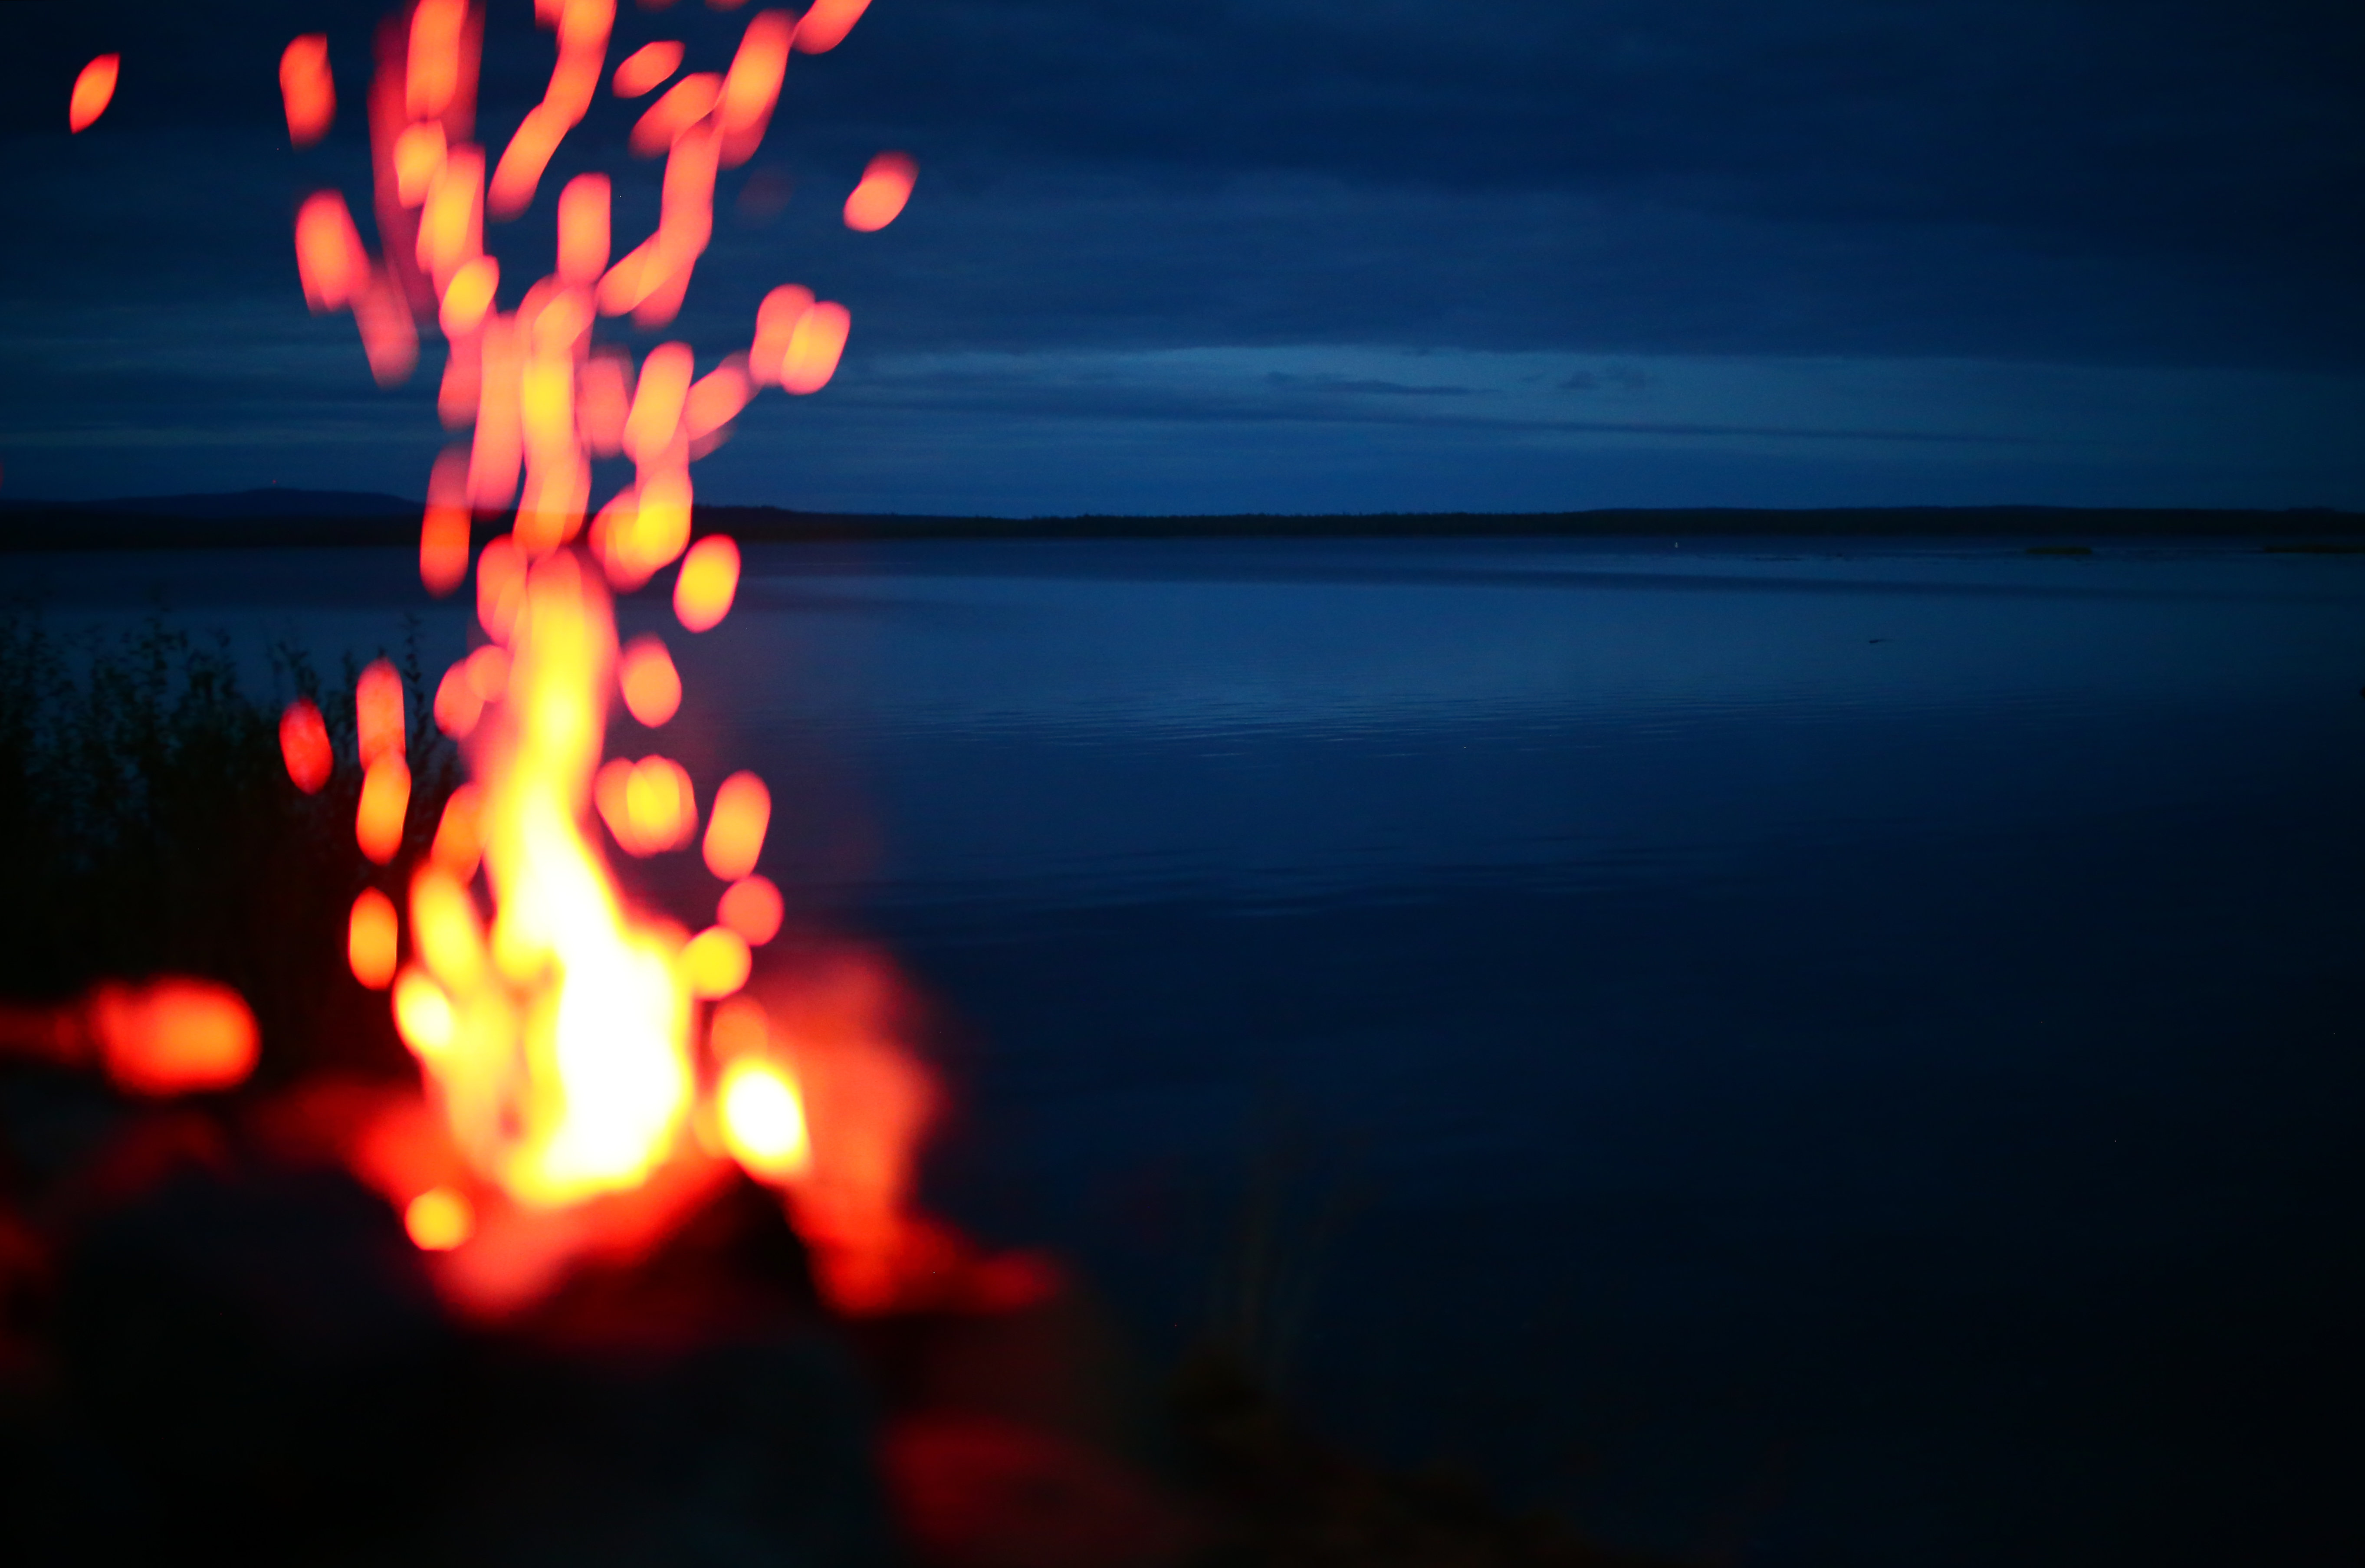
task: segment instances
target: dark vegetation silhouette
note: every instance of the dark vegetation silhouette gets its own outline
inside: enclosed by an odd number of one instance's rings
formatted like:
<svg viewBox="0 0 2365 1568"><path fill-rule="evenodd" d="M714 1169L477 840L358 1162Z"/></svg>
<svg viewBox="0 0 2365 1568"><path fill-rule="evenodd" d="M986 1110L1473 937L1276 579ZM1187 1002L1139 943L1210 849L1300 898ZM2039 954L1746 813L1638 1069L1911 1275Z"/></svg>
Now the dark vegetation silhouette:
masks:
<svg viewBox="0 0 2365 1568"><path fill-rule="evenodd" d="M336 682L326 682L302 649L270 649L271 690L249 689L226 639L199 637L156 616L130 632L62 633L31 610L0 617L0 862L8 868L7 896L0 901L0 993L20 1001L65 1001L99 979L179 972L226 981L246 996L263 1031L264 1082L320 1067L407 1071L381 1000L353 983L342 956L346 911L365 881L399 890L409 864L423 853L460 771L456 749L432 727L415 635L394 659L406 683L413 789L403 847L388 868L374 868L357 853L352 831L362 776L355 751L353 690L361 661L348 655ZM324 713L338 761L324 789L307 798L289 782L278 748L277 715L293 697L310 697Z"/></svg>

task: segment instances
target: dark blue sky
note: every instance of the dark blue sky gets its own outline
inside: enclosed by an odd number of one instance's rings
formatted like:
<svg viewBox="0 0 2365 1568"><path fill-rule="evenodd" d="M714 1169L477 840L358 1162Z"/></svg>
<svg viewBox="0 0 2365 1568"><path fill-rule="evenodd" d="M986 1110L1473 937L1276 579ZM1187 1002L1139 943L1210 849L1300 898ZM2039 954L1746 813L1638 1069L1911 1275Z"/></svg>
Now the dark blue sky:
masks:
<svg viewBox="0 0 2365 1568"><path fill-rule="evenodd" d="M723 183L718 235L678 328L709 361L742 342L763 291L793 280L850 306L855 331L836 383L807 400L766 394L698 474L702 497L816 508L1013 513L1945 502L2365 506L2365 6L2300 0L1283 0L1187 6L1128 0L879 0L841 49L797 61L765 151ZM288 238L296 203L331 183L366 210L361 99L377 5L277 0L229 6L0 0L0 496L62 498L284 485L419 491L442 434L432 408L439 347L399 392L371 382L350 319L305 313ZM526 218L488 236L515 290L547 266L555 187L578 168L614 171L626 243L653 220L656 169L621 146L635 108L603 95ZM483 132L497 149L548 73L528 0L491 0ZM275 72L288 37L327 30L344 109L326 144L287 148ZM907 149L923 170L911 209L881 234L847 233L836 211L869 153ZM622 5L612 54L653 37L686 39L692 68L720 68L746 14ZM63 126L74 71L102 50L125 61L115 106L80 137Z"/></svg>

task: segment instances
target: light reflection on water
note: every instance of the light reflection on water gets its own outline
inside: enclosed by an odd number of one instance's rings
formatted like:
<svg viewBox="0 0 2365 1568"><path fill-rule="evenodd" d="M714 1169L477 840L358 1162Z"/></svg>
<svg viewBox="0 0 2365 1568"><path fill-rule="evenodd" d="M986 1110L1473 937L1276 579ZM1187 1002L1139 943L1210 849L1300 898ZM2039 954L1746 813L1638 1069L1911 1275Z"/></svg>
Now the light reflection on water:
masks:
<svg viewBox="0 0 2365 1568"><path fill-rule="evenodd" d="M2296 1560L2358 1547L2341 1502L2359 1395L2359 989L2365 943L2365 561L2190 545L2107 547L2091 558L2030 557L2018 543L1519 542L926 544L754 549L740 611L718 633L673 635L689 695L661 744L701 782L754 765L782 801L767 865L811 920L885 938L942 1002L963 1113L934 1179L949 1207L993 1233L1072 1248L1161 1352L1192 1332L1256 1170L1295 1158L1284 1194L1351 1193L1337 1225L1301 1224L1279 1266L1311 1291L1286 1373L1337 1428L1410 1459L1453 1453L1629 1540L1771 1563ZM388 637L415 596L391 552L178 560L164 587L187 621L333 649ZM40 562L62 620L140 602L118 557ZM459 617L438 609L424 625L430 660L459 650Z"/></svg>

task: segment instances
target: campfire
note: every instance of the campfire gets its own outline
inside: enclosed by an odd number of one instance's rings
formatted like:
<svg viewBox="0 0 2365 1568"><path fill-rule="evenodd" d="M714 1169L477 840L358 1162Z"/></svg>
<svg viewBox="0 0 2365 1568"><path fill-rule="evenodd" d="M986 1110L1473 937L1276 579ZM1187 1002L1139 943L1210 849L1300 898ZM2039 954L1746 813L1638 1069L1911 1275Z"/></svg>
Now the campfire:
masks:
<svg viewBox="0 0 2365 1568"><path fill-rule="evenodd" d="M804 933L785 962L786 899L757 868L778 801L751 770L701 787L660 743L686 692L667 636L619 637L616 599L663 590L684 636L713 635L728 620L744 566L734 540L695 528L692 467L766 389L809 397L829 385L849 341L848 309L784 278L723 353L666 341L635 356L602 323L660 330L677 319L712 236L715 185L764 143L792 62L840 44L869 0L755 11L725 60L658 39L611 60L617 0L533 0L555 50L546 87L498 151L476 138L483 11L470 0L413 0L382 23L360 104L371 144L373 247L338 189L304 197L292 236L304 298L315 313L350 312L376 381L405 382L435 336L445 348L436 409L456 438L429 465L416 567L427 594L472 596L469 651L426 680L384 658L357 672L348 699L297 698L277 718L282 790L352 812L344 962L411 1058L415 1081L318 1074L246 1090L270 1041L238 989L183 974L107 980L62 1004L0 1007L0 1052L106 1080L145 1112L43 1198L55 1248L0 1207L0 1298L76 1249L57 1338L83 1344L60 1427L103 1431L146 1489L134 1547L199 1540L292 1561L380 1560L371 1531L432 1558L672 1560L705 1524L796 1561L870 1562L901 1548L945 1566L1157 1564L1249 1544L1248 1561L1598 1561L1557 1539L1494 1532L1477 1559L1458 1512L1331 1455L1218 1365L1186 1384L1184 1442L1214 1466L1198 1504L1160 1480L1096 1380L1108 1327L1046 1258L986 1250L917 1204L918 1160L943 1092L913 1047L916 1001L882 954ZM604 93L638 104L628 149L661 170L656 228L618 254L609 174L577 174L555 191L555 269L529 282L505 271L487 237L535 213L555 154ZM277 69L290 141L301 149L331 134L344 101L324 34L288 41ZM881 151L843 200L847 229L875 233L903 212L917 165ZM712 879L698 910L661 907L632 886L631 863L694 853ZM91 62L71 95L75 133L100 122L119 82L113 54ZM42 1498L79 1556L102 1506ZM711 1506L715 1484L755 1464L762 1498ZM0 1393L15 1340L0 1316ZM441 734L465 759L452 788Z"/></svg>
<svg viewBox="0 0 2365 1568"><path fill-rule="evenodd" d="M745 342L701 373L690 343L664 342L642 355L596 340L603 319L661 330L679 310L712 235L717 172L746 163L767 135L792 55L825 53L854 26L864 0L754 14L724 70L683 72L684 46L661 39L610 63L614 0L563 0L536 6L557 46L547 88L496 157L474 140L482 17L465 0L421 0L381 28L367 103L378 250L365 247L341 192L314 193L297 214L295 247L312 308L352 310L372 370L387 385L413 373L423 330L449 344L437 405L446 425L472 431L434 462L420 539L420 577L439 596L473 583L481 644L443 675L432 701L436 725L465 747L473 778L450 798L422 864L396 864L409 802L401 687L389 667L374 667L360 689L358 851L388 872L353 902L349 947L354 978L384 991L424 1082L428 1114L398 1105L353 1144L353 1170L396 1203L451 1302L491 1316L532 1305L581 1259L644 1252L732 1164L782 1193L834 1306L854 1313L886 1311L923 1281L941 1292L954 1244L909 1211L913 1151L934 1097L925 1072L884 1033L886 1008L785 1026L745 994L756 949L779 933L782 896L756 870L772 802L755 774L733 774L701 804L686 769L659 751L605 756L614 703L653 739L679 707L682 686L669 650L653 635L619 647L611 596L642 591L670 566L675 617L689 635L722 625L738 588L740 553L728 536L692 537L692 462L727 439L733 420L763 387L807 396L828 385L848 338L847 310L786 281L765 297ZM609 175L580 174L556 193L556 271L509 290L487 230L532 208L553 156L606 81L618 98L653 97L629 134L633 153L664 160L656 230L613 256ZM686 851L695 844L719 886L711 919L696 930L635 902L610 862ZM338 99L322 36L289 43L280 69L290 138L300 146L329 132ZM876 231L902 210L916 166L892 151L877 157L846 202L848 227ZM326 777L321 719L298 707L282 726L290 779L303 789ZM594 506L594 459L630 461L632 479ZM978 1290L1025 1290L1027 1270L985 1266ZM476 524L507 517L509 529L473 549Z"/></svg>

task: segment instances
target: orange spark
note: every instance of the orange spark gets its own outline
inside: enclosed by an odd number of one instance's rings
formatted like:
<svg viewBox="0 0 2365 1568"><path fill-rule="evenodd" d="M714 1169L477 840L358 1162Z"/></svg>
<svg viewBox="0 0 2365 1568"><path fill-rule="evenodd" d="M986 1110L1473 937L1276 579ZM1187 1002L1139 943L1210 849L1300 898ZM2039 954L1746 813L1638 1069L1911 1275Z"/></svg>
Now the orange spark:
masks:
<svg viewBox="0 0 2365 1568"><path fill-rule="evenodd" d="M430 593L440 598L451 592L466 578L470 551L470 522L466 487L467 455L456 446L440 454L431 473L421 530L420 554L421 582ZM439 690L437 711L441 721L443 700Z"/></svg>
<svg viewBox="0 0 2365 1568"><path fill-rule="evenodd" d="M678 711L682 693L681 679L662 641L654 635L643 635L625 645L620 656L618 670L619 687L627 711L644 726L654 728L666 723Z"/></svg>
<svg viewBox="0 0 2365 1568"><path fill-rule="evenodd" d="M557 274L563 283L578 287L595 286L608 263L611 242L611 185L606 175L592 174L577 176L562 189L557 207L558 241Z"/></svg>
<svg viewBox="0 0 2365 1568"><path fill-rule="evenodd" d="M818 0L797 26L794 42L799 52L822 53L835 48L851 29L867 8L869 0Z"/></svg>
<svg viewBox="0 0 2365 1568"><path fill-rule="evenodd" d="M496 300L499 277L498 260L480 254L457 268L444 290L439 321L447 337L456 343L474 336Z"/></svg>
<svg viewBox="0 0 2365 1568"><path fill-rule="evenodd" d="M432 714L439 729L454 740L465 740L474 730L482 714L484 703L467 682L465 664L464 660L449 667L439 682L432 704Z"/></svg>
<svg viewBox="0 0 2365 1568"><path fill-rule="evenodd" d="M513 318L496 312L486 317L480 334L481 387L468 478L471 505L480 516L505 510L516 495L521 457L519 399L523 358Z"/></svg>
<svg viewBox="0 0 2365 1568"><path fill-rule="evenodd" d="M482 365L480 339L476 330L451 338L446 367L438 390L438 417L447 429L456 429L474 420L478 410ZM465 266L454 280L454 288L468 270Z"/></svg>
<svg viewBox="0 0 2365 1568"><path fill-rule="evenodd" d="M783 10L765 10L750 19L724 79L717 107L717 121L723 139L722 165L734 168L746 162L760 143L777 103L797 23L793 14Z"/></svg>
<svg viewBox="0 0 2365 1568"><path fill-rule="evenodd" d="M365 768L387 753L401 755L406 747L405 698L401 678L390 662L381 657L362 670L355 688L356 731L360 759Z"/></svg>
<svg viewBox="0 0 2365 1568"><path fill-rule="evenodd" d="M333 123L336 104L333 79L330 67L326 35L314 34L297 37L284 50L279 67L279 77L290 140L297 148L312 146L324 137Z"/></svg>
<svg viewBox="0 0 2365 1568"><path fill-rule="evenodd" d="M777 885L760 875L750 875L730 884L718 901L717 922L741 935L750 946L763 946L777 936L784 919L784 902Z"/></svg>
<svg viewBox="0 0 2365 1568"><path fill-rule="evenodd" d="M720 98L723 78L715 73L697 73L683 77L643 114L631 131L627 145L636 156L653 156L669 148L691 127L709 114Z"/></svg>
<svg viewBox="0 0 2365 1568"><path fill-rule="evenodd" d="M507 535L491 540L479 554L477 566L477 603L479 622L488 635L500 641L510 637L522 600L525 580L522 557L514 543Z"/></svg>
<svg viewBox="0 0 2365 1568"><path fill-rule="evenodd" d="M432 862L464 883L474 878L481 858L480 818L482 791L479 785L472 783L458 786L448 798L429 853Z"/></svg>
<svg viewBox="0 0 2365 1568"><path fill-rule="evenodd" d="M699 933L684 948L681 958L682 970L691 993L705 1001L731 996L745 986L751 972L752 959L747 942L734 931L718 925Z"/></svg>
<svg viewBox="0 0 2365 1568"><path fill-rule="evenodd" d="M369 284L370 262L342 195L325 190L308 197L298 209L295 232L299 272L308 303L316 313L345 308Z"/></svg>
<svg viewBox="0 0 2365 1568"><path fill-rule="evenodd" d="M905 153L883 151L870 160L859 183L846 199L842 216L846 228L869 233L884 228L900 215L907 202L916 177L916 162Z"/></svg>
<svg viewBox="0 0 2365 1568"><path fill-rule="evenodd" d="M841 357L850 329L850 313L836 302L822 301L800 315L779 363L779 384L791 394L805 395L819 391L832 378Z"/></svg>
<svg viewBox="0 0 2365 1568"><path fill-rule="evenodd" d="M757 386L779 384L782 361L791 342L796 325L816 302L812 291L800 286L786 284L768 292L759 305L755 334L749 355L750 376Z"/></svg>
<svg viewBox="0 0 2365 1568"><path fill-rule="evenodd" d="M665 40L643 45L617 65L611 80L613 92L618 97L632 98L645 95L671 76L679 66L684 55L684 47L679 41Z"/></svg>
<svg viewBox="0 0 2365 1568"><path fill-rule="evenodd" d="M482 228L485 198L482 150L465 145L449 149L429 182L420 218L416 253L418 263L442 289L462 265L482 253Z"/></svg>
<svg viewBox="0 0 2365 1568"><path fill-rule="evenodd" d="M751 398L756 389L745 354L734 354L691 386L686 397L680 428L689 443L689 456L701 457L722 444L728 435L728 426Z"/></svg>
<svg viewBox="0 0 2365 1568"><path fill-rule="evenodd" d="M398 965L398 917L392 901L380 890L366 887L355 899L349 916L347 950L350 969L357 982L371 990L386 990L391 985Z"/></svg>
<svg viewBox="0 0 2365 1568"><path fill-rule="evenodd" d="M629 354L622 350L595 349L578 372L576 402L579 433L585 447L595 456L612 456L621 453L632 397L632 368Z"/></svg>
<svg viewBox="0 0 2365 1568"><path fill-rule="evenodd" d="M488 194L489 210L498 218L514 218L530 205L543 173L566 135L581 120L596 92L613 19L613 0L566 0L557 12L558 54L543 100L528 111L496 167Z"/></svg>
<svg viewBox="0 0 2365 1568"><path fill-rule="evenodd" d="M322 714L309 699L297 698L284 711L278 730L283 759L290 778L303 794L314 794L325 785L331 771L333 757Z"/></svg>
<svg viewBox="0 0 2365 1568"><path fill-rule="evenodd" d="M529 207L541 177L571 125L564 116L545 102L529 110L497 163L488 191L488 209L495 218L510 219Z"/></svg>
<svg viewBox="0 0 2365 1568"><path fill-rule="evenodd" d="M79 72L72 90L69 109L69 124L72 132L78 133L99 118L110 103L118 84L119 55L105 54L94 58Z"/></svg>
<svg viewBox="0 0 2365 1568"><path fill-rule="evenodd" d="M423 963L438 981L455 993L465 993L482 980L488 961L483 924L465 888L451 871L432 860L413 877L410 892L412 941Z"/></svg>
<svg viewBox="0 0 2365 1568"><path fill-rule="evenodd" d="M488 703L499 700L507 694L510 663L507 651L498 644L488 644L473 651L465 662L470 686L479 698Z"/></svg>
<svg viewBox="0 0 2365 1568"><path fill-rule="evenodd" d="M411 779L408 766L400 752L387 752L366 767L356 813L356 841L365 857L376 865L388 864L400 846L409 805Z"/></svg>
<svg viewBox="0 0 2365 1568"><path fill-rule="evenodd" d="M594 780L594 801L618 846L638 858L677 848L687 843L696 829L695 797L689 777L679 764L661 756L651 756L634 763L617 757L601 766Z"/></svg>
<svg viewBox="0 0 2365 1568"><path fill-rule="evenodd" d="M444 164L449 150L444 128L440 121L430 120L409 125L396 139L393 153L397 194L402 207L420 207L427 198L433 181Z"/></svg>
<svg viewBox="0 0 2365 1568"><path fill-rule="evenodd" d="M701 539L688 550L677 577L674 600L678 619L689 631L699 633L710 630L728 615L738 584L741 565L739 548L728 535L712 534Z"/></svg>
<svg viewBox="0 0 2365 1568"><path fill-rule="evenodd" d="M673 442L694 370L693 353L686 343L665 342L649 351L644 359L622 433L622 449L639 465L654 465Z"/></svg>
<svg viewBox="0 0 2365 1568"><path fill-rule="evenodd" d="M354 294L352 303L372 374L381 386L399 385L416 365L417 334L414 320L391 272L373 270Z"/></svg>
<svg viewBox="0 0 2365 1568"><path fill-rule="evenodd" d="M768 790L756 774L743 770L725 778L715 791L702 852L706 866L716 877L734 882L751 874L758 859L768 823L770 799Z"/></svg>
<svg viewBox="0 0 2365 1568"><path fill-rule="evenodd" d="M461 40L468 9L467 0L419 0L411 16L405 82L406 107L414 120L441 118L450 106L459 85Z"/></svg>

